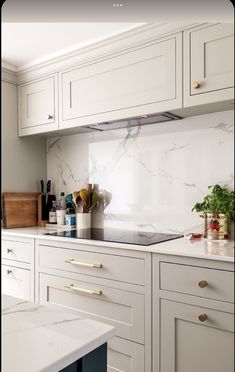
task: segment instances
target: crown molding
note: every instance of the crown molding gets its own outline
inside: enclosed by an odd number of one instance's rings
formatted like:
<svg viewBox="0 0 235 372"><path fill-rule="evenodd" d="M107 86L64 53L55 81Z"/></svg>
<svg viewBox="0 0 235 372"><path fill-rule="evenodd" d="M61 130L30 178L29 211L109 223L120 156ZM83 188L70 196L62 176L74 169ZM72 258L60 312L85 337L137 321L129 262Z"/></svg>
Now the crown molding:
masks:
<svg viewBox="0 0 235 372"><path fill-rule="evenodd" d="M189 28L201 25L198 23L187 23L151 23L137 27L88 46L85 46L74 51L66 53L60 56L55 57L43 62L19 67L16 71L17 80L18 84L58 72L63 70L72 69L77 66L91 62L92 63L104 58L109 58L116 54L121 53L128 49L161 37L165 37L173 33L180 32Z"/></svg>
<svg viewBox="0 0 235 372"><path fill-rule="evenodd" d="M17 85L17 81L16 72L14 70L4 67L8 64L2 64L1 71L1 81L2 81L13 84Z"/></svg>

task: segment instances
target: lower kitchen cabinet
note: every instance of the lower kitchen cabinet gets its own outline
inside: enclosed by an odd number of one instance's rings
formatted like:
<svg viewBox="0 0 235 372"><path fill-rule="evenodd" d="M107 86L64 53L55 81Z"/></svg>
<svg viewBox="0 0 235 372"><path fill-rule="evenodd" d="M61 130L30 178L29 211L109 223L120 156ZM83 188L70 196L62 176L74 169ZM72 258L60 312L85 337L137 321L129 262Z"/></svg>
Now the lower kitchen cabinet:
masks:
<svg viewBox="0 0 235 372"><path fill-rule="evenodd" d="M36 244L36 283L37 301L42 304L55 304L76 312L80 316L109 324L115 327L115 336L108 344L108 372L151 372L151 253L123 250L119 250L112 247L89 246L89 245L38 240Z"/></svg>
<svg viewBox="0 0 235 372"><path fill-rule="evenodd" d="M234 371L234 297L233 284L234 266L232 262L219 262L194 258L153 254L153 372L219 372L223 371L230 372Z"/></svg>
<svg viewBox="0 0 235 372"><path fill-rule="evenodd" d="M5 294L19 298L21 298L27 300L31 300L30 275L30 270L23 268L18 267L7 264L8 265L3 264L2 267L2 293Z"/></svg>
<svg viewBox="0 0 235 372"><path fill-rule="evenodd" d="M160 327L161 341L160 364L160 372L174 372L178 371L183 372L219 372L223 371L230 372L234 372L234 335L233 314L217 311L210 309L172 301L161 299L160 311L161 315Z"/></svg>
<svg viewBox="0 0 235 372"><path fill-rule="evenodd" d="M7 295L12 296L26 300L35 301L34 294L34 238L23 238L9 235L9 234L5 237L3 233L2 244L2 254L1 252L2 260L2 293Z"/></svg>

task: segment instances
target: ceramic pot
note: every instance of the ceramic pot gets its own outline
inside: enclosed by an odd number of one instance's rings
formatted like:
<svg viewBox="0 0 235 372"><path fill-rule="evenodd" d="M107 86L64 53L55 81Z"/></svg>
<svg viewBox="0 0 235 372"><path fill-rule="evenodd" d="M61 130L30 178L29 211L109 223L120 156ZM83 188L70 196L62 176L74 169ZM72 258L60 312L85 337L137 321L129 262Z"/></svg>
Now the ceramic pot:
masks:
<svg viewBox="0 0 235 372"><path fill-rule="evenodd" d="M91 228L91 213L77 213L76 216L76 228L79 229L87 229Z"/></svg>

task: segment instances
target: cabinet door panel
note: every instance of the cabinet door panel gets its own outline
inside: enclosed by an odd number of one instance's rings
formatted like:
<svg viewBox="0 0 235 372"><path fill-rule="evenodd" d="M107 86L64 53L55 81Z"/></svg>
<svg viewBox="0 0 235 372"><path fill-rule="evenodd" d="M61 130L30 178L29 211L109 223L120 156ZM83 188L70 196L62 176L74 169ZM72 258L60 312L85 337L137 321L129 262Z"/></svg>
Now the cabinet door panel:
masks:
<svg viewBox="0 0 235 372"><path fill-rule="evenodd" d="M114 337L108 344L108 372L145 372L144 361L145 357L144 352L144 346L136 343L132 342L116 337Z"/></svg>
<svg viewBox="0 0 235 372"><path fill-rule="evenodd" d="M18 90L18 94L19 132L20 136L46 132L58 129L58 116L57 112L58 106L57 77L57 75L40 80L35 81L19 86Z"/></svg>
<svg viewBox="0 0 235 372"><path fill-rule="evenodd" d="M97 277L97 285L89 281L89 277L83 280L72 280L67 278L41 273L39 280L39 302L44 304L48 303L52 303L70 308L78 311L81 316L110 324L116 328L116 335L137 342L144 343L144 295L130 292L115 288L110 285L100 285ZM79 292L76 288L92 291L102 291L101 295L95 295ZM75 289L64 287L71 284L75 285Z"/></svg>
<svg viewBox="0 0 235 372"><path fill-rule="evenodd" d="M82 125L89 124L105 120L113 120L138 115L134 108L142 107L142 114L148 105L152 105L152 113L158 110L153 108L155 104L168 101L168 105L170 110L169 102L179 100L177 103L181 108L182 100L182 88L179 83L181 74L182 62L181 58L182 34L179 34L167 40L126 52L114 57L70 71L61 73L61 79L62 97L61 101L62 107L62 121L61 126L65 128L72 125ZM176 69L178 76L176 80Z"/></svg>
<svg viewBox="0 0 235 372"><path fill-rule="evenodd" d="M231 314L181 303L165 300L161 300L161 320L160 325L161 345L160 372L189 372L219 372L223 371L230 372L234 371L234 336L233 315ZM206 314L209 318L203 323L197 318L201 314Z"/></svg>
<svg viewBox="0 0 235 372"><path fill-rule="evenodd" d="M31 289L30 282L31 284L30 270L20 268L8 265L2 265L2 293L11 296L24 299L27 300L31 300Z"/></svg>
<svg viewBox="0 0 235 372"><path fill-rule="evenodd" d="M200 85L199 89L193 89L191 84L191 95L200 94L204 92L208 92L221 89L229 88L234 86L234 46L233 25L228 25L216 25L192 32L191 35L191 82L199 81Z"/></svg>

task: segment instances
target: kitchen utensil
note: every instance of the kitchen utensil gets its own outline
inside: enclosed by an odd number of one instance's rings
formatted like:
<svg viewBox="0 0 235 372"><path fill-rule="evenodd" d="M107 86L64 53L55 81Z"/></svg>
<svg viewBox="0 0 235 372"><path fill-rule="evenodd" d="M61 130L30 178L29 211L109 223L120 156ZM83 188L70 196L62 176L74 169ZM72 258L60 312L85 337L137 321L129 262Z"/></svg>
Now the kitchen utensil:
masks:
<svg viewBox="0 0 235 372"><path fill-rule="evenodd" d="M87 189L84 188L80 190L80 196L84 204L84 210L86 209L89 204L89 193Z"/></svg>
<svg viewBox="0 0 235 372"><path fill-rule="evenodd" d="M75 205L76 205L76 200L78 196L80 196L79 192L76 191L72 193L72 199Z"/></svg>
<svg viewBox="0 0 235 372"><path fill-rule="evenodd" d="M44 193L44 181L42 180L40 180L41 188L41 193Z"/></svg>
<svg viewBox="0 0 235 372"><path fill-rule="evenodd" d="M76 209L77 213L83 213L84 211L84 203L79 195L76 200Z"/></svg>

